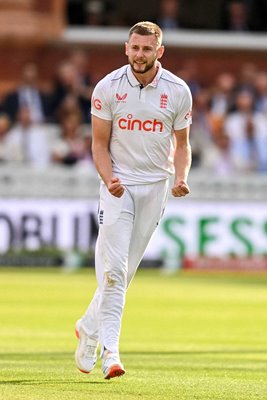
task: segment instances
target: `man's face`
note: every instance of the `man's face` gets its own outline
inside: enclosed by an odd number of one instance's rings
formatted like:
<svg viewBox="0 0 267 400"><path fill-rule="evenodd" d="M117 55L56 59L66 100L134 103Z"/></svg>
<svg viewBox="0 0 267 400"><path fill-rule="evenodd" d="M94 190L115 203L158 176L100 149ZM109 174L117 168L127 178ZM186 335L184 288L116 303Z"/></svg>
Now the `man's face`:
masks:
<svg viewBox="0 0 267 400"><path fill-rule="evenodd" d="M164 47L158 45L156 37L153 35L147 35L145 36L133 33L129 39L128 43L126 43L125 52L128 57L129 63L135 73L141 74L145 73L155 66L157 59L161 58L164 51Z"/></svg>

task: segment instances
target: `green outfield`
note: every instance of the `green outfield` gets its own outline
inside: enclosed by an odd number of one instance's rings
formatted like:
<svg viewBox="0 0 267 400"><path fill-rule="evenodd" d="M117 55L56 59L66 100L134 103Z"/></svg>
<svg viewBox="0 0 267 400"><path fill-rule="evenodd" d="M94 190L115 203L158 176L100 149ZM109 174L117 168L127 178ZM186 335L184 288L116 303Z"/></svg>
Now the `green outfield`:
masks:
<svg viewBox="0 0 267 400"><path fill-rule="evenodd" d="M74 365L73 355L76 345L74 330L75 321L85 309L96 285L93 271L88 269L68 274L58 270L0 269L0 400L81 400L85 399L100 400L160 399L195 400L267 400L267 275L237 275L178 273L173 276L162 275L158 270L139 271L129 290L123 324L121 342L121 357L128 372L125 376L108 381L103 380L99 360L95 370L89 375L81 374Z"/></svg>

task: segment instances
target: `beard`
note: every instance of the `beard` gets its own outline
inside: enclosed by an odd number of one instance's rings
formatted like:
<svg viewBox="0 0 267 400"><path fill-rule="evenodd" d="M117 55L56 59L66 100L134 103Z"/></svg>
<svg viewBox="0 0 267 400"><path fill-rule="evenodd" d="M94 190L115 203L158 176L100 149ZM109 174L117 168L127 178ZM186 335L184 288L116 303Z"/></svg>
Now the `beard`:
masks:
<svg viewBox="0 0 267 400"><path fill-rule="evenodd" d="M154 59L154 60L149 63L139 64L137 69L135 66L137 64L133 61L132 63L129 59L129 63L133 71L134 72L138 74L143 74L145 73L154 67L157 60L157 58ZM141 69L142 68L143 66L143 69ZM140 68L139 67L140 65Z"/></svg>

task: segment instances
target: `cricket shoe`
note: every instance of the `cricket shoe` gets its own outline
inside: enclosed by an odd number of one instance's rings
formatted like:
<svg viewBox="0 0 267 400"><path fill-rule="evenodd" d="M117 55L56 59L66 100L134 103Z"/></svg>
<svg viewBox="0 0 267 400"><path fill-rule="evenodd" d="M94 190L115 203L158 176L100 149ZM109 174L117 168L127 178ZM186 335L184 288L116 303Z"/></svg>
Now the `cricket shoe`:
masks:
<svg viewBox="0 0 267 400"><path fill-rule="evenodd" d="M84 330L81 325L81 320L78 320L75 329L76 335L79 341L75 354L75 360L77 367L81 372L86 373L90 373L93 369L96 363L97 359L97 351L98 343L96 340L89 337Z"/></svg>
<svg viewBox="0 0 267 400"><path fill-rule="evenodd" d="M121 375L125 374L125 370L120 360L119 356L120 355L116 353L112 353L107 350L105 350L102 359L102 369L104 376L104 378L109 380L110 379L116 377L123 376Z"/></svg>

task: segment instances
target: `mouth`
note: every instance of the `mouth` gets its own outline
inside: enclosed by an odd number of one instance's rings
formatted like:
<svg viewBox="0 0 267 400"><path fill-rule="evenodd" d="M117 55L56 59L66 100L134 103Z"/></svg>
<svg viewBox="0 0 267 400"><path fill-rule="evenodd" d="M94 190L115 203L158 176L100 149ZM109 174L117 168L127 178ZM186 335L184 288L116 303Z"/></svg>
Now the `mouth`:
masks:
<svg viewBox="0 0 267 400"><path fill-rule="evenodd" d="M135 61L135 64L139 65L143 65L146 63L143 61Z"/></svg>

